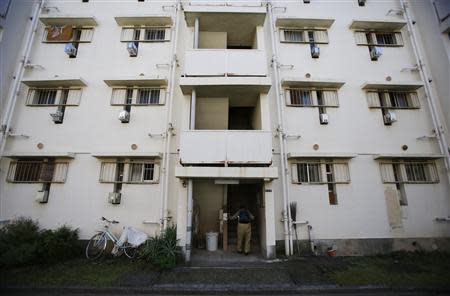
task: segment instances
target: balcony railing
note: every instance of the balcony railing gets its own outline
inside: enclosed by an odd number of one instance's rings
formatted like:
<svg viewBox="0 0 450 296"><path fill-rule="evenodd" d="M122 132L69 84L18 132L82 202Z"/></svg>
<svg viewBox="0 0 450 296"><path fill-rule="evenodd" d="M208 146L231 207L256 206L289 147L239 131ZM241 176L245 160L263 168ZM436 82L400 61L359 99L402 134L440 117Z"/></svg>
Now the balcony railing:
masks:
<svg viewBox="0 0 450 296"><path fill-rule="evenodd" d="M265 57L265 51L260 50L230 49L198 49L194 50L186 51L185 66L185 74L188 76L267 76L267 63Z"/></svg>
<svg viewBox="0 0 450 296"><path fill-rule="evenodd" d="M180 142L180 157L182 164L253 164L270 164L272 160L272 132L264 131L246 130L242 131L220 130L192 130L182 132Z"/></svg>

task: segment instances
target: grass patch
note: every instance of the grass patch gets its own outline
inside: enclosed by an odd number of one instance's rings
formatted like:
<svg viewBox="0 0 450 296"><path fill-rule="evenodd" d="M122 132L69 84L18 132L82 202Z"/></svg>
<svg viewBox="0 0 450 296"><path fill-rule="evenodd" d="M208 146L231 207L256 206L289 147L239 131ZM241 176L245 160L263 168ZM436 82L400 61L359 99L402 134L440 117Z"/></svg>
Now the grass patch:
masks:
<svg viewBox="0 0 450 296"><path fill-rule="evenodd" d="M0 285L5 286L20 286L24 285L29 286L122 286L122 279L131 273L138 271L151 273L151 270L148 265L141 262L133 261L123 258L104 259L97 261L91 261L81 258L62 263L58 263L49 265L33 265L33 266L4 269L0 270Z"/></svg>
<svg viewBox="0 0 450 296"><path fill-rule="evenodd" d="M369 257L351 257L344 259L347 265L345 269L331 272L329 276L335 283L343 285L381 285L391 287L397 287L414 286L419 287L436 286L446 287L450 286L450 254L437 252L427 253L418 253L398 252L388 255L384 255Z"/></svg>

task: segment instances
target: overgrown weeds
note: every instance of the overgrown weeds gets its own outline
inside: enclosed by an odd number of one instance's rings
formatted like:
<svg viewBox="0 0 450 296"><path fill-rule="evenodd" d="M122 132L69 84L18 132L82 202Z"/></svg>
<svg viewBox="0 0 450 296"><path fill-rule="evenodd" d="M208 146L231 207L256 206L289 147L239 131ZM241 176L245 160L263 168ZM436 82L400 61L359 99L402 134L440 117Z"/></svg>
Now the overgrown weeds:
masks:
<svg viewBox="0 0 450 296"><path fill-rule="evenodd" d="M181 253L180 247L177 246L176 231L176 226L171 226L166 229L166 231L159 235L151 238L143 245L140 251L139 257L144 260L152 264L153 266L165 269L174 267L177 263L177 261L180 257Z"/></svg>

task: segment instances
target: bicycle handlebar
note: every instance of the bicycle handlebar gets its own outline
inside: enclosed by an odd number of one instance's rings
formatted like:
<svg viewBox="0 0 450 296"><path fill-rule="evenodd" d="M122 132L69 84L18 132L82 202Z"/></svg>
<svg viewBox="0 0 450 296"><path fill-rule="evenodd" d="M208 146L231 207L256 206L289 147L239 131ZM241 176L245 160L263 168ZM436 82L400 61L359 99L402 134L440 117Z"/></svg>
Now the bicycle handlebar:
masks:
<svg viewBox="0 0 450 296"><path fill-rule="evenodd" d="M101 217L101 220L104 221L109 222L107 223L117 224L120 222L115 220L110 220L104 217Z"/></svg>

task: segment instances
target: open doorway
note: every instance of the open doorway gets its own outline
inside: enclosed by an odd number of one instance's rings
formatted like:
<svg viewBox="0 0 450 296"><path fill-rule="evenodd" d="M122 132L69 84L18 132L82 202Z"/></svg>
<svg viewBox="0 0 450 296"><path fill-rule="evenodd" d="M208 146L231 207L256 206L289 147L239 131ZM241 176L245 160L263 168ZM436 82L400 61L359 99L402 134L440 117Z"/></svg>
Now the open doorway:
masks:
<svg viewBox="0 0 450 296"><path fill-rule="evenodd" d="M255 220L251 224L251 253L256 254L260 254L262 240L264 236L261 232L264 230L265 220L264 207L262 195L262 184L258 182L250 183L228 185L227 196L227 211L231 217L233 215L239 210L240 205L245 205L251 213L255 216ZM227 231L227 237L224 241L228 244L227 249L232 252L236 252L237 242L237 220L228 220Z"/></svg>

